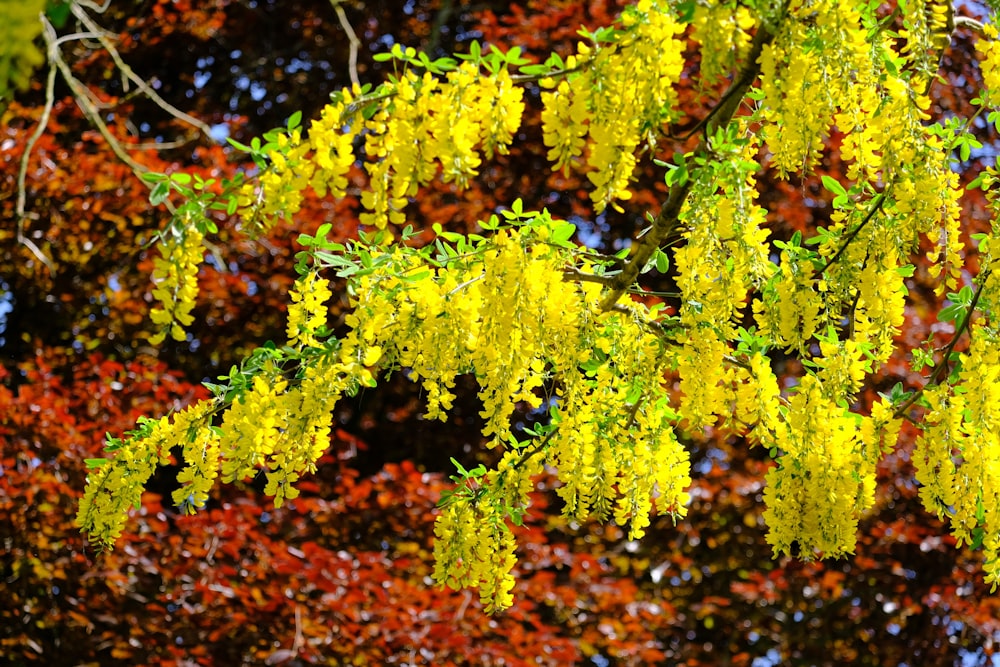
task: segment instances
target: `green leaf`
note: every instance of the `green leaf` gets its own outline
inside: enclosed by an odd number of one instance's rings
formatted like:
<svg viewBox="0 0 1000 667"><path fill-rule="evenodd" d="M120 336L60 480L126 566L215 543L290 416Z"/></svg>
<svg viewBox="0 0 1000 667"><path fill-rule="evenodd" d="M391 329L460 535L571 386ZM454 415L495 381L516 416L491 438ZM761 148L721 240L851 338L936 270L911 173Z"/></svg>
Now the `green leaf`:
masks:
<svg viewBox="0 0 1000 667"><path fill-rule="evenodd" d="M105 458L86 458L85 463L86 467L90 470L97 469L105 465L112 460Z"/></svg>
<svg viewBox="0 0 1000 667"><path fill-rule="evenodd" d="M546 74L551 70L546 64L532 64L519 67L519 72L527 76L541 76Z"/></svg>
<svg viewBox="0 0 1000 667"><path fill-rule="evenodd" d="M157 183L155 187L150 191L149 200L152 205L157 206L167 200L169 193L169 182L165 180Z"/></svg>
<svg viewBox="0 0 1000 667"><path fill-rule="evenodd" d="M564 222L551 231L551 236L552 242L558 245L569 245L569 239L571 239L576 232L576 226L570 222Z"/></svg>
<svg viewBox="0 0 1000 667"><path fill-rule="evenodd" d="M829 191L838 195L846 196L847 192L841 183L835 179L827 175L821 176L824 187Z"/></svg>
<svg viewBox="0 0 1000 667"><path fill-rule="evenodd" d="M287 124L287 129L292 130L296 128L300 125L302 117L302 113L300 110L293 113L290 117Z"/></svg>
<svg viewBox="0 0 1000 667"><path fill-rule="evenodd" d="M669 269L669 257L663 250L658 248L654 254L654 258L657 271L662 274L666 274Z"/></svg>
<svg viewBox="0 0 1000 667"><path fill-rule="evenodd" d="M167 175L162 173L156 172L145 172L140 175L140 179L145 182L149 184L155 184L160 182L166 179Z"/></svg>
<svg viewBox="0 0 1000 667"><path fill-rule="evenodd" d="M450 460L455 467L458 472L464 477L468 477L469 473L454 457L450 457Z"/></svg>
<svg viewBox="0 0 1000 667"><path fill-rule="evenodd" d="M961 305L951 305L944 308L939 312L937 317L938 321L944 322L949 321L953 322L965 312L965 307Z"/></svg>
<svg viewBox="0 0 1000 667"><path fill-rule="evenodd" d="M231 138L227 138L227 142L231 145L239 150L249 153L253 152L251 147L237 141Z"/></svg>

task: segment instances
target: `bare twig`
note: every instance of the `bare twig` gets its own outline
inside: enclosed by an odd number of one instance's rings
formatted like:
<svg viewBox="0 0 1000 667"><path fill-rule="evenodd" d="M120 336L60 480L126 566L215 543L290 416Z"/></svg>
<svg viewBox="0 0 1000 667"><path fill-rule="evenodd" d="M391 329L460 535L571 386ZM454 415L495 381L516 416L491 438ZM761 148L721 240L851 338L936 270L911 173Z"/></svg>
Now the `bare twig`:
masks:
<svg viewBox="0 0 1000 667"><path fill-rule="evenodd" d="M46 28L44 33L49 49L49 54L51 61L60 71L64 79L71 89L80 108L106 141L116 156L138 175L149 171L150 169L132 159L118 141L111 133L106 124L101 118L98 110L90 98L85 86L74 76L69 66L63 58L59 49L54 43L54 30L49 22L43 18Z"/></svg>
<svg viewBox="0 0 1000 667"><path fill-rule="evenodd" d="M539 452L543 450L544 448L559 430L557 426L551 431L541 440L536 440L532 446L524 451L519 459L511 467L518 468L524 464L529 459Z"/></svg>
<svg viewBox="0 0 1000 667"><path fill-rule="evenodd" d="M89 0L75 0L74 4L77 4L86 7L99 14L104 13L110 4L111 0L106 0L101 4L99 5Z"/></svg>
<svg viewBox="0 0 1000 667"><path fill-rule="evenodd" d="M563 280L570 282L576 281L579 282L591 282L605 286L609 286L613 284L613 276L607 276L588 273L581 271L575 267L567 267L563 269Z"/></svg>
<svg viewBox="0 0 1000 667"><path fill-rule="evenodd" d="M29 138L20 161L17 182L17 200L16 205L17 227L17 240L30 250L35 257L54 274L56 266L25 233L26 222L28 217L25 210L26 206L26 177L30 159L35 145L47 127L54 103L54 89L56 73L56 64L52 57L55 47L50 45L49 50L50 65L46 83L46 102L41 116L35 130ZM55 34L50 24L46 21L44 27L46 41L50 40Z"/></svg>
<svg viewBox="0 0 1000 667"><path fill-rule="evenodd" d="M358 54L361 43L347 18L342 6L343 0L330 0L334 10L338 17L339 22L347 37L349 42L349 74L351 82L355 86L360 86L360 81L357 69Z"/></svg>
<svg viewBox="0 0 1000 667"><path fill-rule="evenodd" d="M985 28L983 23L969 17L961 16L955 16L954 21L955 29L966 28L972 31L980 37L986 37Z"/></svg>
<svg viewBox="0 0 1000 667"><path fill-rule="evenodd" d="M212 139L211 128L205 123L178 109L165 100L143 79L137 75L128 64L124 62L114 45L108 37L108 33L95 23L77 2L70 5L73 13L94 35L111 56L122 74L135 84L147 97L170 115L195 127L204 134L207 138Z"/></svg>

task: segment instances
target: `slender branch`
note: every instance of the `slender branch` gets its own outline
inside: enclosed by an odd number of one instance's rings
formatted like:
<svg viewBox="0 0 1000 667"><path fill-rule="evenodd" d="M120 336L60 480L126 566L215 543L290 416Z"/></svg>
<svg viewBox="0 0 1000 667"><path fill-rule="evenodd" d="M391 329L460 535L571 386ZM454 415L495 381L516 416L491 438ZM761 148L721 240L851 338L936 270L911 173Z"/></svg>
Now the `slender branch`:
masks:
<svg viewBox="0 0 1000 667"><path fill-rule="evenodd" d="M542 450L559 430L557 426L542 439L537 441L529 448L524 451L519 459L515 462L513 467L517 468L521 466L529 459Z"/></svg>
<svg viewBox="0 0 1000 667"><path fill-rule="evenodd" d="M334 10L337 14L339 22L347 37L349 42L349 74L351 82L355 86L360 86L360 81L357 68L358 54L361 43L347 18L342 6L342 0L330 0Z"/></svg>
<svg viewBox="0 0 1000 667"><path fill-rule="evenodd" d="M865 217L846 237L840 248L837 251L822 267L813 272L813 279L817 279L840 258L850 244L862 230L874 217L884 204L886 197L886 193L882 192L872 201L872 205Z"/></svg>
<svg viewBox="0 0 1000 667"><path fill-rule="evenodd" d="M93 38L98 38L97 34L89 32L78 32L60 36L54 42L57 46L61 46L64 43L75 41L80 41Z"/></svg>
<svg viewBox="0 0 1000 667"><path fill-rule="evenodd" d="M961 16L955 16L954 21L955 29L966 28L978 35L980 37L986 38L985 27L981 22L969 17Z"/></svg>
<svg viewBox="0 0 1000 667"><path fill-rule="evenodd" d="M119 142L111 133L104 121L100 117L100 113L89 97L86 88L73 74L58 48L53 42L55 33L49 22L43 18L46 27L45 36L49 49L51 61L56 65L62 74L64 79L70 87L80 108L106 141L116 156L138 175L149 171L149 168L137 162L127 154Z"/></svg>
<svg viewBox="0 0 1000 667"><path fill-rule="evenodd" d="M738 88L732 84L723 94L715 106L711 108L705 116L696 123L694 127L676 139L685 141L704 128L717 116L724 113L724 109L732 105L738 105L739 101L742 97L742 93L737 97ZM730 117L736 109L732 109L729 113Z"/></svg>
<svg viewBox="0 0 1000 667"><path fill-rule="evenodd" d="M559 69L537 74L519 74L511 75L511 81L516 84L533 83L548 78L562 78L568 75L585 69L594 59L594 55L588 58L580 61L573 67Z"/></svg>
<svg viewBox="0 0 1000 667"><path fill-rule="evenodd" d="M445 296L449 297L480 280L484 279L486 275L485 271L477 276L466 281L460 284L453 289L448 292Z"/></svg>
<svg viewBox="0 0 1000 667"><path fill-rule="evenodd" d="M635 423L637 413L641 405L646 398L646 394L642 394L631 407L629 411L625 429L626 431L630 430Z"/></svg>
<svg viewBox="0 0 1000 667"><path fill-rule="evenodd" d="M601 303L602 310L610 310L637 278L641 270L664 241L678 225L680 212L694 184L694 178L690 174L684 183L674 185L649 231L635 247L635 251L628 259L623 271L616 276L610 290ZM758 62L765 45L773 41L774 33L762 24L755 36L744 66L709 117L705 124L710 130L727 125L731 120L744 96L759 74L760 66ZM707 135L699 145L698 151L705 152L709 150Z"/></svg>
<svg viewBox="0 0 1000 667"><path fill-rule="evenodd" d="M106 0L100 5L97 4L88 0L74 0L74 4L78 4L88 8L95 12L100 14L104 13L110 4L111 0Z"/></svg>
<svg viewBox="0 0 1000 667"><path fill-rule="evenodd" d="M567 267L563 269L563 280L569 282L577 281L580 282L590 282L605 286L611 286L613 283L613 276L609 276L586 273L574 267Z"/></svg>
<svg viewBox="0 0 1000 667"><path fill-rule="evenodd" d="M948 375L946 371L950 366L950 357L962 335L969 329L972 317L985 286L990 271L986 270L979 275L980 283L967 310L948 345L944 348L942 358L935 366L923 387L916 391L898 408L893 413L894 418L905 417L910 407L918 401L928 387L941 384Z"/></svg>
<svg viewBox="0 0 1000 667"><path fill-rule="evenodd" d="M607 312L616 312L630 316L642 326L669 344L676 344L676 342L669 339L668 336L676 330L673 328L668 328L667 323L675 324L677 328L681 328L680 318L674 317L666 317L664 322L645 319L628 306L624 304L619 304L615 303Z"/></svg>
<svg viewBox="0 0 1000 667"><path fill-rule="evenodd" d="M56 64L52 57L54 48L50 45L49 50L50 65L46 83L46 102L36 128L29 138L20 161L17 182L17 199L16 206L17 228L17 240L31 251L34 256L54 274L56 269L54 262L25 234L26 222L28 218L26 211L26 179L30 158L35 145L47 127L54 103L54 89L56 73ZM44 28L47 41L56 34L50 25L46 21Z"/></svg>
<svg viewBox="0 0 1000 667"><path fill-rule="evenodd" d="M165 100L143 79L136 74L129 65L125 63L103 29L95 23L91 17L76 3L70 3L71 11L94 35L111 56L120 71L142 91L152 101L169 114L199 129L207 138L212 139L211 128L205 123L178 109Z"/></svg>

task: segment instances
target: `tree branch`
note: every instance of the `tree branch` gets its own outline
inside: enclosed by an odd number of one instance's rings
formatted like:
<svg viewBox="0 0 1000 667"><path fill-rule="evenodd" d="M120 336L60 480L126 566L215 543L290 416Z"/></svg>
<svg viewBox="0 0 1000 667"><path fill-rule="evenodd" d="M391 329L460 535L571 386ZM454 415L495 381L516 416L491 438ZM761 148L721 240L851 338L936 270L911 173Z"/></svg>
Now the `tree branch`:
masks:
<svg viewBox="0 0 1000 667"><path fill-rule="evenodd" d="M73 13L98 40L103 47L111 56L117 66L124 76L135 84L148 98L172 116L197 128L209 139L213 141L210 127L203 122L178 109L159 96L157 92L143 79L137 75L124 61L108 37L108 33L95 23L91 17L76 3L71 3L70 7ZM127 82L125 88L127 92Z"/></svg>
<svg viewBox="0 0 1000 667"><path fill-rule="evenodd" d="M47 20L43 19L45 26L44 36L49 49L50 60L60 71L64 79L71 89L78 104L88 119L101 134L117 157L138 175L149 171L149 168L137 162L127 154L121 144L111 133L91 99L85 87L73 74L58 48L54 43L55 33L51 25Z"/></svg>
<svg viewBox="0 0 1000 667"><path fill-rule="evenodd" d="M613 276L608 276L586 273L574 267L567 267L563 269L563 280L570 282L574 281L581 282L590 282L610 287L613 283Z"/></svg>
<svg viewBox="0 0 1000 667"><path fill-rule="evenodd" d="M942 358L935 366L923 387L916 391L898 408L893 413L894 418L906 417L906 413L912 405L916 403L928 387L941 384L948 375L946 371L950 366L950 357L962 335L969 329L972 317L985 286L989 273L988 269L979 275L980 283L967 310L948 345L944 348Z"/></svg>
<svg viewBox="0 0 1000 667"><path fill-rule="evenodd" d="M339 22L347 37L349 42L349 76L351 81L354 86L360 86L360 81L357 68L358 54L361 43L347 18L342 6L343 0L330 0L332 6L338 17Z"/></svg>
<svg viewBox="0 0 1000 667"><path fill-rule="evenodd" d="M635 247L635 252L629 257L623 270L614 279L609 292L601 302L602 310L610 310L637 278L641 270L677 225L680 212L693 186L694 178L690 174L684 183L674 185L649 231ZM758 61L765 45L774 39L774 33L762 24L755 36L744 66L718 104L704 121L708 134L716 128L726 126L731 120L744 96L759 74L760 66ZM704 152L709 150L707 134L701 141L697 150Z"/></svg>
<svg viewBox="0 0 1000 667"><path fill-rule="evenodd" d="M17 230L17 240L31 251L34 256L54 274L56 269L54 262L24 233L28 216L26 212L26 177L30 159L35 145L47 127L54 103L54 89L56 73L56 65L53 59L53 52L55 47L51 45L50 38L54 38L55 34L50 24L46 21L43 27L46 41L50 42L49 49L49 70L46 82L46 102L37 126L29 138L20 161L17 180L17 200L16 204Z"/></svg>
<svg viewBox="0 0 1000 667"><path fill-rule="evenodd" d="M840 258L850 244L868 223L873 219L875 214L880 210L884 203L886 198L886 193L882 192L873 200L872 205L865 217L847 236L841 246L833 256L820 268L814 271L813 275L813 279L817 279Z"/></svg>

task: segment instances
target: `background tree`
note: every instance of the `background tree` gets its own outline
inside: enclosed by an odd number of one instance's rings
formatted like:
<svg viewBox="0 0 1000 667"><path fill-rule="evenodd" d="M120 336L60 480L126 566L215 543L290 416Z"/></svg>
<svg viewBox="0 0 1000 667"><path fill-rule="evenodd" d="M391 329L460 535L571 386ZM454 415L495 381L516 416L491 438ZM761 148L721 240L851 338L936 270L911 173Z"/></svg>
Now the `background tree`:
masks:
<svg viewBox="0 0 1000 667"><path fill-rule="evenodd" d="M10 104L4 118L4 208L17 227L5 236L7 311L3 477L5 562L4 648L18 661L226 662L272 660L465 661L622 662L752 663L753 659L791 663L985 660L995 634L995 600L987 596L975 556L952 549L946 529L921 509L908 460L915 432L904 425L900 445L880 466L879 503L860 524L858 554L849 560L805 564L793 559L772 560L760 517L766 453L713 429L690 441L694 481L688 516L676 526L655 517L643 541L627 541L618 527L563 521L551 482L542 482L519 534L521 563L513 608L491 619L480 614L475 596L438 590L429 584L432 510L455 456L468 467L496 464L495 454L483 453L474 387L461 378L448 427L417 420L424 406L418 388L398 379L338 405L334 448L316 475L298 484L303 496L273 511L256 486L215 488L205 512L180 517L169 499L177 469L156 478L116 551L98 558L85 550L71 523L89 457L99 456L104 432L122 433L142 414L163 414L207 395L192 384L224 372L253 346L285 338L284 297L294 277L295 238L333 217L337 238L354 237L361 204L350 196L334 204L307 199L292 228L279 226L257 241L246 241L235 223L218 223L199 275L200 294L186 340L156 349L142 344L154 252L143 244L167 225L168 214L151 212L144 187L75 102L68 78L57 72L50 120L28 154L23 218L17 208L17 175L45 102L43 67L36 87ZM330 89L346 85L350 53L336 9L322 3L270 5L149 3L126 17L113 6L98 18L117 51L143 81L157 81L159 96L245 143L300 109L315 118ZM519 196L573 222L590 245L613 253L635 232L634 212L656 209L666 196L661 174L649 165L625 213L593 214L586 177L549 171L540 137L537 96L529 93L522 140L461 191L434 184L407 213L418 229L436 222L462 232ZM578 25L607 26L621 8L598 3L465 9L415 3L400 17L394 7L343 10L357 35L378 53L399 42L445 55L476 39L505 48L520 44L535 61L574 49ZM109 50L90 41L60 43L74 76L96 95L98 115L136 163L160 172L235 173L229 151L203 137L174 147L162 145L190 129L126 84ZM847 183L835 137L812 176L796 181L760 181L774 239L783 241L828 219L835 194L821 187L823 174ZM952 85L933 83L934 114L972 116L967 103L980 87L971 31L959 29L943 61ZM934 331L939 347L951 340L933 289L941 282L919 264L907 283L912 300L904 335L912 348ZM691 78L681 78L679 106L696 119L710 108ZM872 393L912 378L906 358L889 360ZM963 199L965 234L987 226L977 190ZM378 82L389 72L359 49L359 76ZM647 277L649 290L675 291L670 272ZM776 373L801 375L799 360L775 357ZM78 16L57 30L65 36L86 28Z"/></svg>

